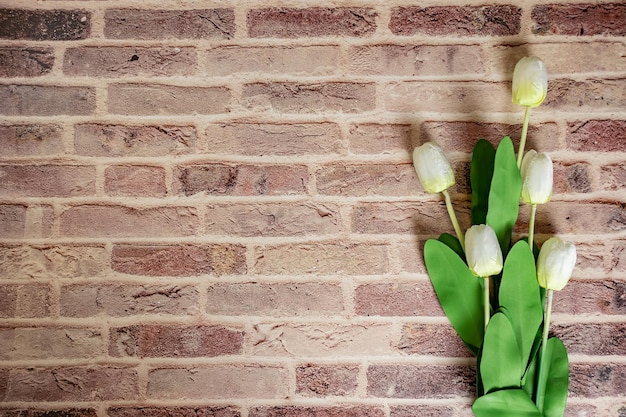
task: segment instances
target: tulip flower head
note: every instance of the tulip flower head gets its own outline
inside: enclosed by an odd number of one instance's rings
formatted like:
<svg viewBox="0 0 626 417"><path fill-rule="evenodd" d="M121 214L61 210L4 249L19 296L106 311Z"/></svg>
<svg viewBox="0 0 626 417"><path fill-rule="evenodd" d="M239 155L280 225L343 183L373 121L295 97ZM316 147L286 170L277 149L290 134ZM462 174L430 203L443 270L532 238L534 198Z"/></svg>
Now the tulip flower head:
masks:
<svg viewBox="0 0 626 417"><path fill-rule="evenodd" d="M538 153L534 150L530 150L523 158L521 166L521 174L523 179L522 194L522 198L525 203L534 205L547 203L551 199L553 188L553 164L551 159L546 153Z"/></svg>
<svg viewBox="0 0 626 417"><path fill-rule="evenodd" d="M503 265L503 258L501 249L496 235L493 229L488 225L483 224L473 226L468 229L465 235L465 252L467 261L469 268L474 275L481 277L487 277L496 275L502 271Z"/></svg>
<svg viewBox="0 0 626 417"><path fill-rule="evenodd" d="M445 191L450 187L455 184L454 174L450 165L442 149L432 142L428 142L414 149L413 156L413 162L419 179L424 189L430 193L437 193Z"/></svg>
<svg viewBox="0 0 626 417"><path fill-rule="evenodd" d="M520 59L517 63L514 70L512 86L512 100L515 104L528 107L538 107L544 100L547 93L547 71L543 62L538 57L532 56Z"/></svg>
<svg viewBox="0 0 626 417"><path fill-rule="evenodd" d="M549 290L559 291L564 288L571 276L576 262L576 249L574 244L567 242L563 242L559 237L552 237L543 244L537 262L537 275L540 286Z"/></svg>

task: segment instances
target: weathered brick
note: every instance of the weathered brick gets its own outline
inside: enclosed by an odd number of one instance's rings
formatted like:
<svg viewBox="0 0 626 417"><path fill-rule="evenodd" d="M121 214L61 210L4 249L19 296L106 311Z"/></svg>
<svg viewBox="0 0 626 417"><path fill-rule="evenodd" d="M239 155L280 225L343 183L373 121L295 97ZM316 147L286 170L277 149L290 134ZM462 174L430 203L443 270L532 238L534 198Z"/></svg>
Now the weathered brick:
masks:
<svg viewBox="0 0 626 417"><path fill-rule="evenodd" d="M575 151L596 152L626 152L626 133L626 120L589 120L585 121L568 122L566 138L567 147Z"/></svg>
<svg viewBox="0 0 626 417"><path fill-rule="evenodd" d="M106 410L109 417L241 417L240 411L233 407L205 406L186 407L128 407L111 407Z"/></svg>
<svg viewBox="0 0 626 417"><path fill-rule="evenodd" d="M54 64L54 54L52 48L35 48L37 47L28 48L0 47L0 62L4 62L0 69L0 77L36 77L45 75L51 71Z"/></svg>
<svg viewBox="0 0 626 417"><path fill-rule="evenodd" d="M48 285L32 284L17 285L9 284L0 285L0 318L39 318L48 317L51 313L50 305L51 301L50 289Z"/></svg>
<svg viewBox="0 0 626 417"><path fill-rule="evenodd" d="M573 363L570 366L570 377L569 392L572 397L584 397L591 398L621 396L626 392L626 365L617 363L595 363L591 364Z"/></svg>
<svg viewBox="0 0 626 417"><path fill-rule="evenodd" d="M201 87L158 84L111 84L108 88L108 111L113 114L130 115L147 115L208 114L227 113L231 96L230 89L223 87Z"/></svg>
<svg viewBox="0 0 626 417"><path fill-rule="evenodd" d="M577 81L569 79L556 79L551 81L543 106L552 111L560 111L587 112L592 113L602 111L619 111L626 106L626 79L592 79L581 81Z"/></svg>
<svg viewBox="0 0 626 417"><path fill-rule="evenodd" d="M23 197L69 197L86 196L95 194L95 180L96 174L95 167L87 166L59 165L0 165L0 176L2 180L0 184L0 196Z"/></svg>
<svg viewBox="0 0 626 417"><path fill-rule="evenodd" d="M387 398L421 398L436 399L472 396L475 391L475 373L472 367L460 365L418 365L370 365L367 372L368 387L367 392L369 396Z"/></svg>
<svg viewBox="0 0 626 417"><path fill-rule="evenodd" d="M137 372L133 368L111 365L93 365L85 366L46 368L35 367L27 368L12 368L9 373L9 384L4 401L10 401L50 402L59 401L96 401L119 400L133 400L138 394Z"/></svg>
<svg viewBox="0 0 626 417"><path fill-rule="evenodd" d="M308 407L304 406L287 406L259 407L251 409L249 413L250 417L382 417L386 414L381 406L367 406L363 405L353 406L347 405L345 406L337 406L333 407L325 406L316 407L312 406Z"/></svg>
<svg viewBox="0 0 626 417"><path fill-rule="evenodd" d="M358 385L358 381L359 369L358 365L327 365L307 364L296 368L296 392L300 395L314 397L339 396L351 396L355 395Z"/></svg>
<svg viewBox="0 0 626 417"><path fill-rule="evenodd" d="M249 110L262 111L271 109L278 112L299 114L314 113L359 113L374 110L376 101L374 84L368 83L338 82L331 82L312 84L307 84L291 82L276 82L272 83L260 82L258 83L244 84L242 95L244 106Z"/></svg>
<svg viewBox="0 0 626 417"><path fill-rule="evenodd" d="M323 165L316 171L317 189L320 194L342 196L373 196L377 195L388 196L414 196L422 193L413 164L379 164L357 165L334 164L332 165Z"/></svg>
<svg viewBox="0 0 626 417"><path fill-rule="evenodd" d="M426 270L423 257L423 242L413 238L407 242L401 242L396 245L396 256L399 260L402 271L413 273L425 274ZM434 235L430 237L435 237Z"/></svg>
<svg viewBox="0 0 626 417"><path fill-rule="evenodd" d="M618 240L613 240L611 249L610 251L611 255L607 257L609 262L606 268L606 272L612 271L614 272L621 273L626 272L626 240L622 239Z"/></svg>
<svg viewBox="0 0 626 417"><path fill-rule="evenodd" d="M589 416L590 417L599 417L602 415L595 406L588 404L573 404L570 400L566 404L564 416L569 417ZM619 415L618 415L618 417L624 417Z"/></svg>
<svg viewBox="0 0 626 417"><path fill-rule="evenodd" d="M402 45L385 44L381 45L354 46L348 52L349 71L355 74L364 75L409 76L416 77L427 76L472 75L484 73L483 58L480 46L476 45Z"/></svg>
<svg viewBox="0 0 626 417"><path fill-rule="evenodd" d="M247 283L220 283L209 285L208 294L207 312L211 315L220 315L235 316L239 315L262 316L291 317L296 316L323 316L334 315L339 316L344 313L342 290L338 284L301 282L293 283L264 283L251 282Z"/></svg>
<svg viewBox="0 0 626 417"><path fill-rule="evenodd" d="M201 399L240 399L244 398L267 399L279 399L286 398L288 394L288 373L286 369L279 367L241 364L243 365L215 365L202 367L153 369L148 373L149 378L147 392L148 399L176 399L185 398L194 400Z"/></svg>
<svg viewBox="0 0 626 417"><path fill-rule="evenodd" d="M570 281L563 290L559 291L554 297L554 312L573 315L587 314L622 315L626 314L626 282L617 280L580 280L576 279Z"/></svg>
<svg viewBox="0 0 626 417"><path fill-rule="evenodd" d="M117 196L149 197L163 197L167 194L166 183L166 176L164 168L152 166L116 165L105 168L104 188L105 192L110 195Z"/></svg>
<svg viewBox="0 0 626 417"><path fill-rule="evenodd" d="M106 9L104 20L105 24L104 31L105 37L116 39L140 39L144 40L177 38L182 39L230 39L234 36L236 28L234 10L224 8L215 9L177 10Z"/></svg>
<svg viewBox="0 0 626 417"><path fill-rule="evenodd" d="M48 124L18 124L14 125L0 125L0 146L2 149L2 157L6 158L26 156L46 156L63 153L64 149L62 136L64 131L60 126Z"/></svg>
<svg viewBox="0 0 626 417"><path fill-rule="evenodd" d="M575 268L578 274L584 276L587 272L596 271L601 271L608 274L616 265L620 261L612 255L610 247L603 242L595 241L585 241L583 242L576 242L577 261Z"/></svg>
<svg viewBox="0 0 626 417"><path fill-rule="evenodd" d="M371 244L367 245L351 243L327 242L325 243L311 243L261 246L256 248L255 272L265 275L283 274L292 275L303 274L360 275L379 274L388 272L388 246L380 244Z"/></svg>
<svg viewBox="0 0 626 417"><path fill-rule="evenodd" d="M520 33L522 9L516 6L504 4L500 5L474 6L443 6L421 7L413 6L392 8L389 28L393 34L407 36L418 34L433 36L451 35L456 36L502 36L515 35Z"/></svg>
<svg viewBox="0 0 626 417"><path fill-rule="evenodd" d="M567 347L568 351L574 354L597 355L626 355L626 323L593 323L557 324L549 328L553 334L561 339Z"/></svg>
<svg viewBox="0 0 626 417"><path fill-rule="evenodd" d="M126 283L117 285L113 284L79 284L62 286L60 296L60 308L61 316L68 317L89 317L101 315L119 317L150 314L161 315L191 315L197 310L197 304L199 296L198 291L193 286L177 285L143 285Z"/></svg>
<svg viewBox="0 0 626 417"><path fill-rule="evenodd" d="M340 127L333 123L291 123L287 124L279 123L272 124L268 123L238 123L210 124L206 130L207 146L211 153L261 156L268 155L292 156L311 155L322 155L337 154L342 152L342 139Z"/></svg>
<svg viewBox="0 0 626 417"><path fill-rule="evenodd" d="M226 274L244 274L246 270L245 250L243 246L223 244L214 244L210 245L117 245L113 246L111 266L113 270L127 274L155 276L193 276L205 274L221 275Z"/></svg>
<svg viewBox="0 0 626 417"><path fill-rule="evenodd" d="M620 163L615 164L607 165L601 167L600 174L601 179L602 177L602 188L609 191L616 191L623 190L626 186L626 166Z"/></svg>
<svg viewBox="0 0 626 417"><path fill-rule="evenodd" d="M432 286L429 281L419 281L412 283L377 283L363 284L358 286L355 291L355 311L357 315L374 316L442 316L443 312ZM421 256L421 254L416 253L416 256Z"/></svg>
<svg viewBox="0 0 626 417"><path fill-rule="evenodd" d="M394 336L391 325L383 324L353 324L349 325L337 324L262 324L254 325L253 332L249 336L253 342L253 356L274 356L317 357L390 355L393 351L391 343Z"/></svg>
<svg viewBox="0 0 626 417"><path fill-rule="evenodd" d="M589 172L591 167L586 163L574 163L554 161L554 170L553 174L554 178L554 185L553 190L554 194L569 193L588 193L592 192L592 180Z"/></svg>
<svg viewBox="0 0 626 417"><path fill-rule="evenodd" d="M160 236L192 236L198 231L200 220L196 209L189 207L162 207L138 208L123 206L91 205L82 205L67 207L60 216L60 229L62 235L67 236L100 238L105 237L134 237L147 236L151 237Z"/></svg>
<svg viewBox="0 0 626 417"><path fill-rule="evenodd" d="M180 195L190 196L200 193L211 195L240 196L305 194L307 190L308 176L308 168L303 165L229 165L218 163L209 163L177 167L174 171L174 182L173 186L174 192Z"/></svg>
<svg viewBox="0 0 626 417"><path fill-rule="evenodd" d="M7 39L23 39L41 41L68 41L85 39L89 37L91 29L91 13L83 10L31 10L2 8L0 12L0 38Z"/></svg>
<svg viewBox="0 0 626 417"><path fill-rule="evenodd" d="M51 327L19 328L0 328L0 359L5 360L17 360L63 358L73 359L80 358L91 358L98 357L104 354L104 348L101 331L97 328L75 328L67 327L61 328Z"/></svg>
<svg viewBox="0 0 626 417"><path fill-rule="evenodd" d="M71 48L65 51L63 69L66 76L74 76L119 77L124 76L186 76L193 75L196 70L197 59L195 49L188 47L116 47L100 46L96 47L87 47Z"/></svg>
<svg viewBox="0 0 626 417"><path fill-rule="evenodd" d="M28 85L0 85L0 114L15 116L29 116L78 115L91 115L95 109L95 89L90 87L54 86Z"/></svg>
<svg viewBox="0 0 626 417"><path fill-rule="evenodd" d="M619 3L584 3L582 4L559 4L535 5L532 10L531 15L533 22L532 32L538 34L551 34L577 36L589 36L598 35L621 36L626 35L626 28L624 24L626 17L626 5Z"/></svg>
<svg viewBox="0 0 626 417"><path fill-rule="evenodd" d="M455 415L453 407L442 405L399 405L390 407L390 417L412 417L416 416L425 417L434 417Z"/></svg>
<svg viewBox="0 0 626 417"><path fill-rule="evenodd" d="M209 49L207 53L207 64L204 69L209 76L227 76L238 73L257 73L307 75L330 75L338 73L340 58L340 50L338 46L332 45L288 46L253 46L249 47L231 46L221 46Z"/></svg>
<svg viewBox="0 0 626 417"><path fill-rule="evenodd" d="M96 409L90 408L70 408L46 410L32 409L22 409L19 408L15 409L6 409L0 410L0 415L3 417L97 417Z"/></svg>
<svg viewBox="0 0 626 417"><path fill-rule="evenodd" d="M143 357L212 357L240 353L243 341L243 333L238 330L231 329L221 326L208 326L204 325L196 326L152 325L136 325L132 326L111 329L109 347L109 355L116 357L120 356Z"/></svg>
<svg viewBox="0 0 626 417"><path fill-rule="evenodd" d="M357 154L381 154L412 151L415 142L414 137L414 130L410 124L391 124L364 123L350 125L348 136L349 146L350 152Z"/></svg>
<svg viewBox="0 0 626 417"><path fill-rule="evenodd" d="M398 345L398 349L403 353L417 355L429 355L451 357L469 357L474 355L466 347L454 329L450 324L433 324L411 323L403 326L401 339Z"/></svg>
<svg viewBox="0 0 626 417"><path fill-rule="evenodd" d="M255 9L248 11L247 18L248 36L258 38L266 38L270 37L287 38L334 36L361 37L371 35L376 29L376 12L371 8L332 8L312 7L310 8L275 8Z"/></svg>
<svg viewBox="0 0 626 417"><path fill-rule="evenodd" d="M2 238L21 238L24 236L26 219L27 206L15 204L0 204L0 230L2 230Z"/></svg>
<svg viewBox="0 0 626 417"><path fill-rule="evenodd" d="M75 126L74 138L75 150L78 155L107 157L130 156L140 156L145 157L188 154L195 152L197 135L193 126L179 126L163 125L155 126L145 125L139 126L92 124L80 124Z"/></svg>

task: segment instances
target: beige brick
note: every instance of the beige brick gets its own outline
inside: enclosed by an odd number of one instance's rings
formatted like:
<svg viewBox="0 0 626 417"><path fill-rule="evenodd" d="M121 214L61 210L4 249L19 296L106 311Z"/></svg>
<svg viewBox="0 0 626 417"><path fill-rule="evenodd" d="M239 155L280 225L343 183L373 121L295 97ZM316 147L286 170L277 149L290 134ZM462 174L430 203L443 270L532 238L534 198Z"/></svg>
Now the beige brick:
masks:
<svg viewBox="0 0 626 417"><path fill-rule="evenodd" d="M29 197L74 197L91 195L95 194L95 167L85 166L57 165L0 165L0 196Z"/></svg>
<svg viewBox="0 0 626 417"><path fill-rule="evenodd" d="M316 172L317 189L320 194L342 196L414 196L422 193L415 170L412 164L378 164L356 165L333 164L321 166Z"/></svg>
<svg viewBox="0 0 626 417"><path fill-rule="evenodd" d="M73 328L69 327L59 328L46 327L26 328L19 328L0 329L0 358L4 360L18 360L64 358L70 359L99 357L104 354L104 345L100 328Z"/></svg>
<svg viewBox="0 0 626 417"><path fill-rule="evenodd" d="M52 124L17 124L13 125L0 125L0 145L2 148L2 158L29 156L44 156L62 154L64 150L62 135L63 135L63 130L60 126Z"/></svg>
<svg viewBox="0 0 626 417"><path fill-rule="evenodd" d="M95 109L95 89L88 87L33 85L0 85L0 114L12 116L43 116L66 115L91 115Z"/></svg>
<svg viewBox="0 0 626 417"><path fill-rule="evenodd" d="M20 285L4 284L0 286L0 318L42 318L51 316L51 292L49 285L35 284L26 284Z"/></svg>
<svg viewBox="0 0 626 417"><path fill-rule="evenodd" d="M416 131L411 124L395 124L373 123L351 124L348 134L349 148L352 153L359 154L382 154L398 152L411 152L416 144Z"/></svg>

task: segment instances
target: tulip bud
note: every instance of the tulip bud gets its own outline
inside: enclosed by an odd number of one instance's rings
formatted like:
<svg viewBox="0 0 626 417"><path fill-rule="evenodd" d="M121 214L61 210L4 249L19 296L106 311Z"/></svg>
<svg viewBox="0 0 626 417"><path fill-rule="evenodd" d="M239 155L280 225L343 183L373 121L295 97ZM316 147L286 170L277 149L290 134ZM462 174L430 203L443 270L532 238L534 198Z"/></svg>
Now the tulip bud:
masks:
<svg viewBox="0 0 626 417"><path fill-rule="evenodd" d="M537 262L537 273L539 285L544 288L551 290L560 291L568 282L572 274L576 261L576 249L574 244L567 242L563 242L559 237L552 237L542 245Z"/></svg>
<svg viewBox="0 0 626 417"><path fill-rule="evenodd" d="M451 166L446 158L442 149L438 146L431 142L427 142L421 146L416 148L413 153L413 162L419 179L424 189L431 193L438 193L446 190L455 183L454 175Z"/></svg>
<svg viewBox="0 0 626 417"><path fill-rule="evenodd" d="M553 188L553 166L551 158L546 153L538 153L534 150L530 150L523 158L521 166L521 174L523 179L522 194L522 198L525 203L534 205L547 203L551 199Z"/></svg>
<svg viewBox="0 0 626 417"><path fill-rule="evenodd" d="M518 105L530 107L536 107L540 105L546 97L547 91L547 72L544 63L537 57L532 56L520 59L517 63L514 70L512 86L512 102Z"/></svg>
<svg viewBox="0 0 626 417"><path fill-rule="evenodd" d="M501 249L496 235L493 229L488 225L475 225L469 228L465 235L465 253L469 268L474 275L482 277L487 277L496 275L501 272L503 265L503 259Z"/></svg>

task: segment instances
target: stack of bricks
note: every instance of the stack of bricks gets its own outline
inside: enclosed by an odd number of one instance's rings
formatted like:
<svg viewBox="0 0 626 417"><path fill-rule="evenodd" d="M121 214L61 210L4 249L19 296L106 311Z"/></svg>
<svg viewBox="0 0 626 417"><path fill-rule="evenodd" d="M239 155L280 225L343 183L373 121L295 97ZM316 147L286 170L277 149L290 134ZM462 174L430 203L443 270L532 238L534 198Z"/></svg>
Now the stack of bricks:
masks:
<svg viewBox="0 0 626 417"><path fill-rule="evenodd" d="M412 148L431 139L443 147L455 167L458 182L451 191L463 227L468 227L468 163L473 145L481 137L496 143L506 134L519 141L522 110L510 103L510 81L515 61L526 55L540 55L549 70L549 93L543 105L532 112L528 147L549 153L555 162L555 189L552 201L538 210L537 241L556 235L577 243L579 258L572 282L555 296L554 333L563 339L569 351L571 378L566 416L626 417L626 3L530 0L517 2L369 0L333 1L68 0L0 0L0 415L38 417L218 416L223 417L355 417L470 416L475 390L474 358L460 342L440 308L423 265L424 240L452 230L440 197L423 192L410 161ZM527 228L528 207L522 206L517 235Z"/></svg>

